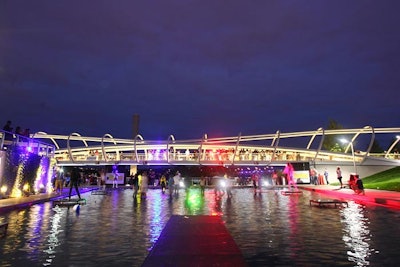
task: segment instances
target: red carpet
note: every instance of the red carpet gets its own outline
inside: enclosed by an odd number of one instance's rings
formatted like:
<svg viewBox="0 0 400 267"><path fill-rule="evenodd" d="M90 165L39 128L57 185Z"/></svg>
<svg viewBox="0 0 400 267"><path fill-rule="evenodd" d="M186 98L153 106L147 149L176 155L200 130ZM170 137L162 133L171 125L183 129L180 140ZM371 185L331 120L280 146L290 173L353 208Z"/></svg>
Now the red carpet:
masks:
<svg viewBox="0 0 400 267"><path fill-rule="evenodd" d="M145 260L142 266L146 267L153 266L208 266L247 266L245 262L242 254L235 242L227 230L220 217L216 216L183 216L173 215L163 230L157 242Z"/></svg>

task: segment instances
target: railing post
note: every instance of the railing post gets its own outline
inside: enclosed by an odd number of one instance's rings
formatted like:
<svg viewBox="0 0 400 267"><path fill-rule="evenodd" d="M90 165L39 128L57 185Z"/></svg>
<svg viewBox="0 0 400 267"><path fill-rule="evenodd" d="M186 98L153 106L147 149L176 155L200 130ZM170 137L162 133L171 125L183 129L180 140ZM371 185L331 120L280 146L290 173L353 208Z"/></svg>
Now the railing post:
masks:
<svg viewBox="0 0 400 267"><path fill-rule="evenodd" d="M169 135L168 139L167 140L167 148L166 146L167 152L167 163L169 163L169 156L170 158L169 151L169 143L172 141L173 144L175 141L175 139L173 135Z"/></svg>
<svg viewBox="0 0 400 267"><path fill-rule="evenodd" d="M241 137L241 132L239 132L236 143L234 151L233 156L231 163L231 165L234 165L236 154L240 141Z"/></svg>

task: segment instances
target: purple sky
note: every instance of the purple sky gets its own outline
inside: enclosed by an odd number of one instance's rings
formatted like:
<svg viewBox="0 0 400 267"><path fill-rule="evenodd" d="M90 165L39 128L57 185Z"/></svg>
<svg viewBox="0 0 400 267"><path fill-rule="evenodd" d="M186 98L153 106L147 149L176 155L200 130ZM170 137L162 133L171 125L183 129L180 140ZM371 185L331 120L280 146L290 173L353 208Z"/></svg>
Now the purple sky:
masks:
<svg viewBox="0 0 400 267"><path fill-rule="evenodd" d="M205 132L210 137L261 134L266 133L311 130L326 126L331 118L348 128L357 128L369 125L376 127L399 127L400 67L400 1L371 1L367 0L339 1L278 1L152 0L140 1L124 0L112 1L88 0L84 1L58 0L38 1L0 0L0 83L1 117L3 121L12 120L14 128L18 126L36 131L67 135L74 132L89 136L101 136L107 132L118 138L132 138L132 116L136 113L140 115L140 132L145 139L166 139L170 133L178 139L201 138Z"/></svg>

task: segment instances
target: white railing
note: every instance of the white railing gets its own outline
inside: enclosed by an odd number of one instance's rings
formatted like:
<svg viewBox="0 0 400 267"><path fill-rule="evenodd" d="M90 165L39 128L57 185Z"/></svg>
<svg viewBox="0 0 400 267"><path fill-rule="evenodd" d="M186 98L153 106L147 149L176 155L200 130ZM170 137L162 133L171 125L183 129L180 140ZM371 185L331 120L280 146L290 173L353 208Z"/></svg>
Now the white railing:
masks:
<svg viewBox="0 0 400 267"><path fill-rule="evenodd" d="M36 139L32 138L1 130L0 131L0 150L6 150L13 146L17 146L20 148L24 148L28 152L36 154L50 157L54 157L56 150L54 145L49 144L40 141Z"/></svg>
<svg viewBox="0 0 400 267"><path fill-rule="evenodd" d="M50 139L54 144L56 148L54 155L60 164L111 164L116 161L122 164L154 164L158 163L173 164L184 161L188 164L240 164L252 162L256 164L269 164L273 162L296 161L318 162L323 161L348 161L361 162L367 157L382 157L388 159L398 159L396 155L387 149L385 153L379 154L370 154L371 144L381 135L398 135L400 128L374 128L368 125L362 128L349 129L325 130L319 127L316 131L293 132L286 133L278 131L274 134L254 135L245 136L241 135L231 137L209 138L205 134L202 139L176 140L172 134L165 140L146 140L140 135L133 139L123 139L115 138L110 134L106 134L101 137L89 137L74 133L67 135L55 135L39 132L31 136L37 139ZM354 155L346 148L345 153L333 152L322 150L322 144L325 136L334 136L336 140L344 136L351 141L355 151ZM290 139L306 139L306 143L303 148L286 147L281 144ZM357 141L361 135L370 135L369 148L363 149L357 148ZM62 147L61 142L68 143ZM390 147L391 151L394 147L394 143Z"/></svg>

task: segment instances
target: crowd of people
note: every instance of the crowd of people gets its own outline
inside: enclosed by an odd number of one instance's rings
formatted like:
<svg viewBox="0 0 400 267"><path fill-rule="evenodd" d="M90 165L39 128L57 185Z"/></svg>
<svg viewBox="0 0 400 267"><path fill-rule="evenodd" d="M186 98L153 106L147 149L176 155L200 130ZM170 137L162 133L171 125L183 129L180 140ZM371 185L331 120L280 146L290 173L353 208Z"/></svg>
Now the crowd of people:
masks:
<svg viewBox="0 0 400 267"><path fill-rule="evenodd" d="M146 198L147 193L150 185L161 188L162 194L169 192L170 196L179 195L179 192L182 187L188 188L189 184L182 186L184 182L192 184L197 184L201 190L201 194L204 194L207 185L213 185L217 192L225 192L231 195L231 188L235 185L241 185L240 180L233 178L228 178L228 175L213 178L202 176L194 181L183 179L181 173L177 170L172 171L171 169L165 170L160 174L151 169L138 172L126 181L133 187L133 196L136 200L136 197ZM254 172L251 176L248 185L252 184L255 193L261 191L262 187L266 185L266 181L271 180L267 184L272 186L287 185L290 190L298 190L297 183L294 176L295 170L292 164L288 162L283 170L274 170L270 178L263 177L258 173ZM74 175L76 179L72 183L72 170L71 172L61 173L57 174L54 180L54 187L56 192L62 192L63 187L70 187L70 193L74 187L78 193L79 184L98 184L99 187L105 183L103 178L91 174L79 173ZM342 172L339 166L336 170L337 178L340 184L340 188L348 187L358 194L365 194L362 180L356 175L351 175L349 180L345 186L342 180ZM321 175L315 168L310 167L310 184L320 185L321 184L329 184L327 169ZM74 167L73 171L76 171Z"/></svg>

